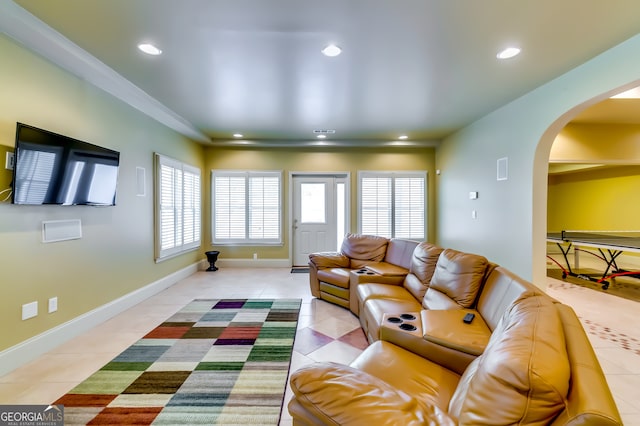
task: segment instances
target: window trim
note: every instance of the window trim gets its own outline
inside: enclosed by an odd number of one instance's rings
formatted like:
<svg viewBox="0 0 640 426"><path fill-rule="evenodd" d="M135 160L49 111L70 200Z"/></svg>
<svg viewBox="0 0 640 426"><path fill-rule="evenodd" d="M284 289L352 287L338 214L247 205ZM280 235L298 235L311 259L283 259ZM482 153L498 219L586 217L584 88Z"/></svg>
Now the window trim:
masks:
<svg viewBox="0 0 640 426"><path fill-rule="evenodd" d="M158 153L154 153L154 158L155 162L154 167L155 171L154 175L155 179L154 221L155 241L154 246L156 263L192 251L202 248L202 174L201 169L194 166L166 156ZM161 218L162 208L162 165L169 166L176 170L180 170L182 174L189 173L197 176L197 187L194 192L197 197L196 204L193 209L196 216L193 231L195 236L192 242L185 243L184 240L172 247L167 249L162 250L162 222ZM184 179L181 180L181 193L182 197L180 211L183 214L185 197L184 188ZM183 228L180 235L185 236L184 220L182 220ZM176 228L174 219L174 233Z"/></svg>
<svg viewBox="0 0 640 426"><path fill-rule="evenodd" d="M389 178L393 179L391 201L392 201L391 212L391 238L396 238L396 221L394 220L396 211L394 196L395 186L395 178L422 178L424 181L424 205L423 209L424 221L423 226L424 234L421 238L420 236L402 237L418 240L427 240L428 236L428 221L427 217L428 211L428 172L419 170L409 171L372 171L360 170L358 174L357 182L358 186L357 205L358 213L358 232L363 234L363 202L362 198L363 192L363 178Z"/></svg>
<svg viewBox="0 0 640 426"><path fill-rule="evenodd" d="M284 216L283 201L283 170L242 170L212 169L210 182L211 188L211 223L211 239L212 245L223 246L227 245L244 246L283 246L283 220ZM231 177L243 177L245 180L245 207L245 238L216 238L216 186L215 179L218 177ZM251 178L257 178L259 177L276 177L278 188L277 203L278 209L277 213L278 217L277 222L277 238L249 238L250 226L250 218L249 187Z"/></svg>

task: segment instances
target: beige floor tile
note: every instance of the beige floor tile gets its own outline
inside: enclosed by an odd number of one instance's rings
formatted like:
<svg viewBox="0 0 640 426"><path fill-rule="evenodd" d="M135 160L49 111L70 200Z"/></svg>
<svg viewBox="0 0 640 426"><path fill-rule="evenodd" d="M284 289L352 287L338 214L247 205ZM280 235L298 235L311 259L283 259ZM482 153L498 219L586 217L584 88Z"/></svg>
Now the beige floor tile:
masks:
<svg viewBox="0 0 640 426"><path fill-rule="evenodd" d="M633 399L633 395L623 396L616 397L616 402L618 409L621 414L640 414L640 410L632 403L627 401L627 399Z"/></svg>
<svg viewBox="0 0 640 426"><path fill-rule="evenodd" d="M355 321L345 321L334 317L330 317L322 320L317 320L309 325L310 328L332 338L338 338L360 327L359 323Z"/></svg>
<svg viewBox="0 0 640 426"><path fill-rule="evenodd" d="M622 418L624 426L640 426L640 413L635 413L637 414L622 414Z"/></svg>
<svg viewBox="0 0 640 426"><path fill-rule="evenodd" d="M620 371L616 372L612 371L611 374L631 374L640 375L640 356L630 351L619 348L602 348L596 349L596 353L599 359L618 366Z"/></svg>
<svg viewBox="0 0 640 426"><path fill-rule="evenodd" d="M95 352L80 353L82 354L74 353L67 354L63 353L48 353L2 377L0 381L4 383L21 383L26 382L30 383L73 382L78 382L83 380L111 360L116 354L110 354L106 352L95 353Z"/></svg>
<svg viewBox="0 0 640 426"><path fill-rule="evenodd" d="M118 354L130 346L141 338L142 332L133 332L110 330L103 332L100 325L91 331L72 339L52 350L48 353L71 354L81 354L86 352L90 347L93 353L97 353L101 352L114 354ZM104 341L108 341L109 345L104 345Z"/></svg>
<svg viewBox="0 0 640 426"><path fill-rule="evenodd" d="M307 355L310 358L318 362L335 362L345 364L350 364L362 351L350 345L338 341L334 341Z"/></svg>

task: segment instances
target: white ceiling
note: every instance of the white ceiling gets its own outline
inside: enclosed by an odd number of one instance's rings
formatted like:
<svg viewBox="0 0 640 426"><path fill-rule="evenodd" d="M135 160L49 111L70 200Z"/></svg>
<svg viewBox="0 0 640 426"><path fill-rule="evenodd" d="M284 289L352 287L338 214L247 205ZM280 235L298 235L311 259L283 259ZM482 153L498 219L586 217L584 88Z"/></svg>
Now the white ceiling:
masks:
<svg viewBox="0 0 640 426"><path fill-rule="evenodd" d="M181 124L173 128L190 130L182 133L204 135L215 143L227 143L236 131L262 144L298 144L302 141L315 140L313 129L336 129L329 142L367 145L396 139L399 134L409 134L409 141L426 146L636 34L640 28L640 0L323 0L18 0L14 2L80 47L165 106ZM136 45L142 41L152 42L163 50L162 56L151 57L138 52ZM512 44L521 48L523 53L511 60L498 61L495 53ZM330 41L342 46L343 54L334 58L324 57L319 51ZM42 54L57 56L50 49Z"/></svg>

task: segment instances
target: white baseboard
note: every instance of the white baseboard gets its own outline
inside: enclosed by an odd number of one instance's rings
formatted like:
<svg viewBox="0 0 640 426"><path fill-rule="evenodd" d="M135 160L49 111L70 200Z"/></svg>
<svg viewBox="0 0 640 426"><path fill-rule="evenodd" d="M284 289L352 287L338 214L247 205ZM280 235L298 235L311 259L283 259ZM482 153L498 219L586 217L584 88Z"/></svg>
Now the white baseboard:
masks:
<svg viewBox="0 0 640 426"><path fill-rule="evenodd" d="M0 353L0 377L25 364L65 342L81 334L158 293L198 271L199 263L195 263L97 308L42 333L5 350Z"/></svg>
<svg viewBox="0 0 640 426"><path fill-rule="evenodd" d="M216 267L243 268L287 268L291 267L291 261L288 259L219 259L216 263ZM209 264L205 261L207 268Z"/></svg>

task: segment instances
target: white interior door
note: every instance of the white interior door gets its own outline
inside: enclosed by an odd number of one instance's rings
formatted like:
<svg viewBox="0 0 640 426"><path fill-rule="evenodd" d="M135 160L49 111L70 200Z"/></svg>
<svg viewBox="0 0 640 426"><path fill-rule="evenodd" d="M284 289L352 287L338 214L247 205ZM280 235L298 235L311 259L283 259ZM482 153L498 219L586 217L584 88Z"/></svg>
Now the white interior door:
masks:
<svg viewBox="0 0 640 426"><path fill-rule="evenodd" d="M308 265L308 257L310 253L322 251L336 251L344 233L346 216L345 209L345 178L339 176L293 175L293 192L293 266L299 266Z"/></svg>

